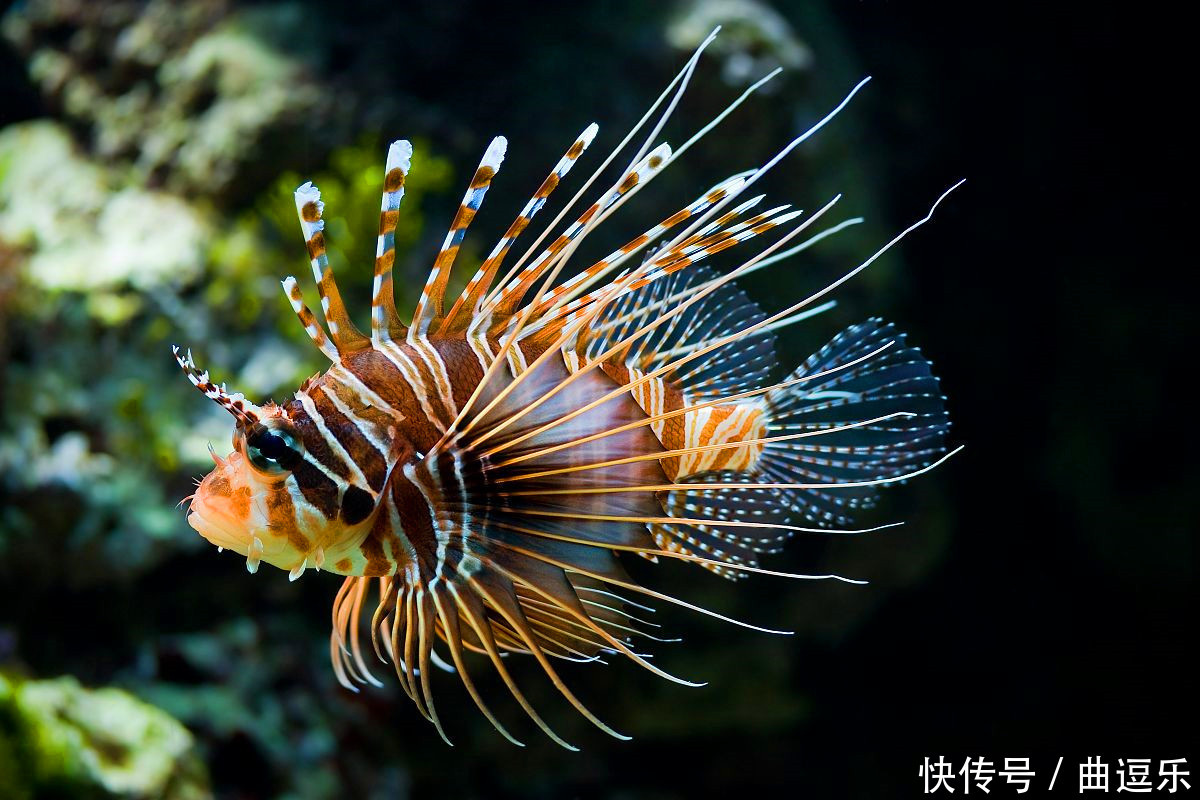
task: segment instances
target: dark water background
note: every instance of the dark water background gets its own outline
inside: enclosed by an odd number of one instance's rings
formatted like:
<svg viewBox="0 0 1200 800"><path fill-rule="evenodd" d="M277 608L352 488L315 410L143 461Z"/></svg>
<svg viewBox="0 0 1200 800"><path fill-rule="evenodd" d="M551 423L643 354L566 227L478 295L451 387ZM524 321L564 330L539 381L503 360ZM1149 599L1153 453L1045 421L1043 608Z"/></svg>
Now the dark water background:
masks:
<svg viewBox="0 0 1200 800"><path fill-rule="evenodd" d="M846 212L871 218L810 259L754 276L746 290L773 311L870 254L961 176L969 179L928 225L841 294L839 309L781 338L787 368L846 324L876 313L899 323L936 363L965 452L932 475L895 491L865 521L906 520L906 527L862 539L797 541L774 565L840 571L872 580L867 588L754 579L734 586L685 568L637 571L657 586L760 624L796 628L795 637L775 638L664 609L658 615L687 642L660 648L666 668L710 683L700 690L664 684L628 665L564 670L585 701L634 741L614 742L579 719L527 670L523 683L554 726L584 751L571 755L540 739L513 704L494 704L530 746L518 751L490 732L452 677L434 685L455 749L446 747L394 686L351 697L332 682L324 652L334 577L309 575L294 585L269 569L251 579L237 560L201 547L179 513L160 517L203 466L168 454L204 409L171 367L165 345L190 329L215 372L232 370L268 336L301 353L271 281L305 267L295 240L275 245L273 228L251 224L261 253L237 271L207 250L192 277L154 289L108 289L120 297L152 297L115 322L85 308L83 289L27 287L28 246L0 239L0 377L5 381L0 436L20 441L22 426L41 426L28 449L45 454L69 432L83 432L89 452L113 457L72 480L30 478L0 459L0 671L33 679L72 675L88 686L116 685L170 711L192 730L218 797L703 797L775 792L808 797L907 797L919 794L922 757L1031 757L1043 786L1059 755L1065 758L1058 794L1075 794L1076 766L1085 756L1195 759L1195 467L1190 406L1172 410L1195 356L1168 360L1194 326L1194 299L1174 279L1194 257L1176 248L1161 179L1177 174L1165 101L1178 50L1126 9L890 3L806 3L772 2L813 60L783 76L777 92L752 101L662 182L660 200L673 208L720 177L758 162L833 105L862 74L875 76L866 93L767 182L771 198L814 209L834 191L846 192ZM453 174L426 192L408 273L417 281L471 166L492 134L509 135L509 157L472 235L489 244L572 135L594 118L610 136L638 116L686 57L664 34L684 7L626 2L519 8L452 0L431 5L191 3L195 31L215 20L252 17L251 33L301 62L318 101L309 126L281 114L228 160L234 177L210 190L172 163L115 180L185 197L226 225L262 218L282 173L317 174L357 142L382 163L384 141L396 135L418 137ZM60 20L0 52L0 123L7 127L43 118L57 119L85 158L110 165L137 162L137 144L101 157L97 121L25 69L37 50L80 51L72 75L97 75L101 93L116 94L139 82L78 42L80 29L107 25L66 2L12 7L9 17L51 7ZM722 70L729 53L706 59L667 136L678 142L741 91ZM364 301L374 224L369 216L357 267L338 264L352 300ZM767 34L742 49L769 66L777 47ZM642 228L659 208L613 223ZM60 408L30 398L81 395ZM141 385L132 401L116 386Z"/></svg>

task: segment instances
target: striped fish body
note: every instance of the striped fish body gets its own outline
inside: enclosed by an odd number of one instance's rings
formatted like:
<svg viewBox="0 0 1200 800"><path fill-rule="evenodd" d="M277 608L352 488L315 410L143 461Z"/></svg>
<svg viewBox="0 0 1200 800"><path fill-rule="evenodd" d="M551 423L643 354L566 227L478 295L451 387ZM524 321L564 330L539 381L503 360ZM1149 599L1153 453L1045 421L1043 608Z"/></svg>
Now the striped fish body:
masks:
<svg viewBox="0 0 1200 800"><path fill-rule="evenodd" d="M405 340L351 353L323 375L306 383L282 411L299 430L303 441L321 441L328 446L311 448L310 464L293 471L293 479L272 487L264 504L270 516L260 536L268 563L284 558L281 547L285 542L292 560L276 564L290 571L313 563L319 550L323 569L343 575L374 577L391 575L434 560L433 523L443 496L424 497L402 467L416 463L437 443L483 378L489 356L461 337ZM592 391L572 394L578 404L592 402L635 380L644 379L629 395L644 419L679 410L683 414L645 426L657 441L640 440L644 454L763 438L766 415L761 401L689 409L686 394L663 378L651 378L612 359L584 384ZM663 482L721 469L752 471L763 444L732 448L717 448L659 460ZM587 424L593 434L640 417L627 400L623 403L607 403ZM611 457L618 451L603 441L565 451L562 466L585 464ZM576 373L583 364L577 351L560 351L563 368ZM328 527L310 524L310 520L337 520L332 535L310 537L305 532ZM243 484L234 468L228 477L213 472L211 486ZM521 347L521 358L529 363L543 354L535 346ZM462 461L487 470L487 460L464 454ZM204 533L204 512L194 503L194 524ZM487 344L493 357L501 347L494 339ZM506 368L501 374L506 381L515 377ZM244 512L231 509L227 516L240 517Z"/></svg>
<svg viewBox="0 0 1200 800"><path fill-rule="evenodd" d="M510 250L597 134L591 124L562 156L453 304L445 296L456 253L505 155L506 140L493 139L470 182L408 325L400 320L393 297L394 232L413 150L406 141L392 143L385 166L369 331L359 331L343 304L326 255L321 193L309 183L296 190L296 206L320 298L320 319L308 308L294 277L282 282L290 305L331 368L305 382L286 403L258 405L214 382L181 350L174 353L192 384L235 417L234 449L200 483L191 501L188 523L212 543L245 556L250 572L266 561L297 579L310 567L346 576L334 601L330 653L337 679L348 688L377 681L366 664L364 642L392 665L418 710L446 737L432 700L431 664L451 670L498 732L516 742L476 689L468 667L477 659L492 666L530 719L554 741L570 748L529 704L501 657L512 652L533 658L569 703L601 729L623 739L577 700L556 672L555 661L591 661L616 653L669 680L687 684L648 661L639 643L648 638L648 598L738 622L633 582L622 565L626 557L683 560L730 580L768 572L758 561L796 533L839 530L873 502L879 487L906 480L944 460L948 417L931 365L892 325L873 319L846 329L781 381L775 374L774 331L829 308L814 302L874 260L927 217L828 288L769 316L734 284L736 278L798 252L846 226L844 222L771 256L823 216L834 201L802 220L786 205L755 213L762 196L742 200L745 190L811 130L760 169L727 178L598 262L559 281L580 242L675 158L669 145L643 146L607 190L539 251L573 200L526 253L503 271ZM773 243L726 272L701 262L773 231L782 233ZM683 91L699 50L667 93Z"/></svg>

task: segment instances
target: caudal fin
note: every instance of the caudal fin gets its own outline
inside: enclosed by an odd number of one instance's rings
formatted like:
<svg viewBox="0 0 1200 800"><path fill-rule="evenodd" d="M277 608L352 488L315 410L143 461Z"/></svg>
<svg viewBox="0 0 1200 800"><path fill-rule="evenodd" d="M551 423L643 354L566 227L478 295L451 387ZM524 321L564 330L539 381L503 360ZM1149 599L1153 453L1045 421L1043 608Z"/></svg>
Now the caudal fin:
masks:
<svg viewBox="0 0 1200 800"><path fill-rule="evenodd" d="M874 317L843 331L800 366L781 386L767 394L769 437L796 437L768 443L760 460L761 474L778 483L829 484L829 488L784 489L795 510L820 527L847 525L855 511L872 506L879 486L870 483L893 479L931 464L945 452L945 439L950 424L937 378L933 375L930 362L891 324Z"/></svg>

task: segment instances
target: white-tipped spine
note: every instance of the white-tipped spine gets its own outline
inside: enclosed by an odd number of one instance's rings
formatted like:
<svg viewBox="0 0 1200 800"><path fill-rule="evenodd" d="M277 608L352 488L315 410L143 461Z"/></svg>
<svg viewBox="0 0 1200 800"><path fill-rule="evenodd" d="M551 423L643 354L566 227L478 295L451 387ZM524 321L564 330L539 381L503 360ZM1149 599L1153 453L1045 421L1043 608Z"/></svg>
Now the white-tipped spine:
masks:
<svg viewBox="0 0 1200 800"><path fill-rule="evenodd" d="M599 128L598 123L592 122L585 129L579 138L580 141L585 149L591 144L598 132Z"/></svg>
<svg viewBox="0 0 1200 800"><path fill-rule="evenodd" d="M410 141L402 139L393 141L389 147L386 165L387 170L398 168L407 175L411 167L411 159L413 152L413 147Z"/></svg>
<svg viewBox="0 0 1200 800"><path fill-rule="evenodd" d="M411 160L413 152L412 144L407 140L395 140L389 147L385 169L385 175L390 175L394 169L399 169L406 180L411 168ZM405 187L403 182L398 189L391 191L383 191L381 202L381 211L386 211L398 209L405 194ZM377 256L383 255L384 247L383 237L380 237L377 249Z"/></svg>
<svg viewBox="0 0 1200 800"><path fill-rule="evenodd" d="M505 157L508 143L506 138L503 135L494 137L484 154L480 164L481 167L488 167L494 170L499 168Z"/></svg>
<svg viewBox="0 0 1200 800"><path fill-rule="evenodd" d="M319 189L310 181L303 184L295 190L294 197L297 213L300 218L303 233L306 241L310 240L315 233L323 230L324 226L323 215L324 205L320 198L321 196ZM306 220L304 209L310 203L315 203L318 218L314 220Z"/></svg>
<svg viewBox="0 0 1200 800"><path fill-rule="evenodd" d="M324 208L319 189L310 181L297 188L294 193L296 208L306 243L311 242L315 236L324 230L323 212ZM320 286L327 263L327 256L324 252L310 259L314 280ZM331 335L336 339L339 332L330 314L331 303L329 297L322 292L321 302L322 312ZM316 219L306 219L306 209L311 205L315 206L315 215L310 213Z"/></svg>

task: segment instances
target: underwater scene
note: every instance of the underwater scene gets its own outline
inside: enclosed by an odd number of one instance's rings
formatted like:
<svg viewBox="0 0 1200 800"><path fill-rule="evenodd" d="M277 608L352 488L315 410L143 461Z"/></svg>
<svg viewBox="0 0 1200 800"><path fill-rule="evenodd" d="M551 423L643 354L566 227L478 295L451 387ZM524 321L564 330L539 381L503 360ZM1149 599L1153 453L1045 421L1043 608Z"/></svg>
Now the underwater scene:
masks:
<svg viewBox="0 0 1200 800"><path fill-rule="evenodd" d="M1110 52L1125 31L1109 10L1036 9L799 0L543 3L191 0L17 0L0 11L0 799L592 798L650 800L751 795L876 799L976 793L994 797L1193 792L1194 720L1194 469L1166 420L1168 371L1155 360L1190 327L1187 297L1131 294L1124 282L1169 245L1124 243L1135 232L1103 198L1118 167L1092 110L1135 80Z"/></svg>

